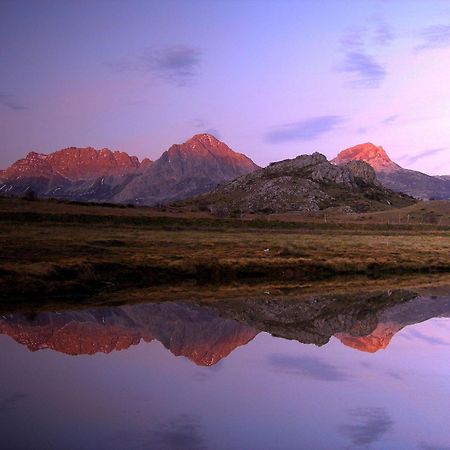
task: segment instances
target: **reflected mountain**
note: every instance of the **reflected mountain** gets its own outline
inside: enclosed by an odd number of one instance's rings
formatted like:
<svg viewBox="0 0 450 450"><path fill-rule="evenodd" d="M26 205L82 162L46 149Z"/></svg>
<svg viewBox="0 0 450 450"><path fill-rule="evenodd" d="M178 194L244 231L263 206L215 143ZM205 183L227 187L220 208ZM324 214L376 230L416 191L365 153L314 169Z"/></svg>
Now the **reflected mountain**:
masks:
<svg viewBox="0 0 450 450"><path fill-rule="evenodd" d="M230 353L237 347L246 344L255 337L258 332L250 327L228 319L222 319L213 311L196 305L167 302L167 303L129 305L110 308L97 308L92 310L36 313L31 315L19 314L11 314L0 316L0 333L9 335L17 342L27 346L29 350L34 351L48 348L70 355L91 355L99 352L109 353L115 350L124 350L143 341L150 342L154 339L160 342L176 356L184 356L199 366L209 366L215 364Z"/></svg>
<svg viewBox="0 0 450 450"><path fill-rule="evenodd" d="M363 336L359 335L352 330L347 333L339 333L335 335L342 343L346 345L361 351L373 353L381 349L386 349L394 335L408 325L413 325L437 317L450 317L450 294L446 294L448 295L443 297L433 296L416 297L413 301L397 305L382 312L379 317L377 326L370 334Z"/></svg>
<svg viewBox="0 0 450 450"><path fill-rule="evenodd" d="M100 352L105 353L126 349L141 342L160 341L174 356L183 356L200 366L212 366L227 356L235 349L250 342L260 332L267 332L275 336L319 346L326 344L333 335L344 344L358 350L372 353L387 347L395 334L405 327L436 317L450 317L450 288L434 292L401 290L363 293L356 295L318 295L257 299L222 300L203 305L194 303L172 302L127 305L75 311L43 312L28 314L16 313L0 316L0 333L8 335L32 351L49 348L69 355L90 355Z"/></svg>

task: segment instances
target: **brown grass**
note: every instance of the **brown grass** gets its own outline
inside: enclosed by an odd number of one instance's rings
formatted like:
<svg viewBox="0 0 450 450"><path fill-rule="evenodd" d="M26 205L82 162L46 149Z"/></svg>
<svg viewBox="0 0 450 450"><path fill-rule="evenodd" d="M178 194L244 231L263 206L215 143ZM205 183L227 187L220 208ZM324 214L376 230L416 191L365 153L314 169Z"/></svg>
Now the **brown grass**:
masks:
<svg viewBox="0 0 450 450"><path fill-rule="evenodd" d="M362 276L377 277L398 274L441 272L450 272L450 230L444 227L428 226L379 227L375 225L341 225L307 222L300 224L274 222L226 221L215 219L188 217L162 217L147 208L135 208L123 209L73 205L51 202L28 202L16 200L1 200L0 205L0 232L2 237L0 268L0 295L2 299L42 297L84 297L100 292L107 293L159 285L171 286L178 283L254 283L264 281L289 281L302 282L339 276ZM81 218L85 215L93 216L89 222Z"/></svg>

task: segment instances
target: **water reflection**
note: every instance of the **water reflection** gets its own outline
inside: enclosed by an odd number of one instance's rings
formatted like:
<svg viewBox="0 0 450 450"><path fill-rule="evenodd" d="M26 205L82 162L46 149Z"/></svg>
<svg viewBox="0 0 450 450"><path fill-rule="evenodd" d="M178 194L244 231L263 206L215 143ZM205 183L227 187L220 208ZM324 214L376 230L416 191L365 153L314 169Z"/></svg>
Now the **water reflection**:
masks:
<svg viewBox="0 0 450 450"><path fill-rule="evenodd" d="M450 295L446 290L435 292L402 290L390 291L363 293L356 295L311 295L301 298L280 298L224 300L204 304L175 302L127 305L115 307L89 309L77 311L39 312L30 314L14 313L0 316L0 333L8 335L32 351L48 348L70 355L91 355L99 352L109 353L115 350L124 350L141 342L159 341L175 356L183 356L199 366L212 366L227 356L237 347L248 344L259 332L267 332L275 336L308 344L325 345L333 335L343 344L354 349L371 353L387 348L393 337L406 326L422 322L434 317L450 317ZM309 376L318 376L336 380L343 380L345 375L323 362L316 360L291 360L275 354L270 363L291 373L300 372ZM412 330L406 337L410 339L422 339L433 345L450 345L447 341Z"/></svg>
<svg viewBox="0 0 450 450"><path fill-rule="evenodd" d="M258 332L253 328L229 319L221 318L215 311L193 304L188 304L168 302L157 304L124 305L119 307L91 309L79 311L50 312L36 313L31 316L24 314L8 314L0 317L0 333L8 335L32 351L48 348L70 355L94 354L99 352L109 353L115 350L124 350L143 341L148 343L155 339L160 342L175 356L184 356L196 364L202 366L212 366L232 352L238 346L247 344Z"/></svg>
<svg viewBox="0 0 450 450"><path fill-rule="evenodd" d="M446 448L450 441L449 423L450 386L450 290L403 289L344 295L266 295L262 298L235 299L205 302L172 301L58 312L13 313L0 315L0 361L0 447L7 449L147 449L332 449L363 448L367 449Z"/></svg>

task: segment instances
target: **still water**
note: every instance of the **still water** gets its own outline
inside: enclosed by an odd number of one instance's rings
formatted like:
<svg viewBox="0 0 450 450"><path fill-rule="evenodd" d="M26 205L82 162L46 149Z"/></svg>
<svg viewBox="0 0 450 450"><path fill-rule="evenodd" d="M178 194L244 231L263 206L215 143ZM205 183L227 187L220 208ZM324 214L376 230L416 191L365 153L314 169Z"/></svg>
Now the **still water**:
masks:
<svg viewBox="0 0 450 450"><path fill-rule="evenodd" d="M6 313L0 316L0 448L5 449L336 449L358 448L379 449L450 449L450 288L395 290L347 295L268 296L262 299L223 300L207 304L178 301L67 311L28 313Z"/></svg>

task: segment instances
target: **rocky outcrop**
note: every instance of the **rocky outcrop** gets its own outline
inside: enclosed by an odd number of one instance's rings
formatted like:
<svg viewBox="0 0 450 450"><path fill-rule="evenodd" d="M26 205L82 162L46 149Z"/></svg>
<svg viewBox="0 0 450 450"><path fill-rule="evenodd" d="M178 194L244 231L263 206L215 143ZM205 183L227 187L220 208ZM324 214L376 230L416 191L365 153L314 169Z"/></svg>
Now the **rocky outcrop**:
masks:
<svg viewBox="0 0 450 450"><path fill-rule="evenodd" d="M382 147L378 147L370 143L364 143L342 151L331 161L337 165L347 164L353 161L364 161L371 165L376 172L377 178L383 186L394 191L407 194L419 199L450 199L450 177L441 176L432 176L416 171L405 169L392 161Z"/></svg>
<svg viewBox="0 0 450 450"><path fill-rule="evenodd" d="M185 203L186 207L197 208L220 209L229 213L240 212L268 212L272 213L289 212L300 212L304 214L312 214L331 207L341 207L346 211L363 211L387 209L393 206L404 206L414 203L412 198L386 190L378 183L373 169L367 163L360 161L352 162L348 165L332 165L320 152L309 155L302 155L294 159L273 163L267 167L220 186L210 193L199 197Z"/></svg>
<svg viewBox="0 0 450 450"><path fill-rule="evenodd" d="M366 336L371 334L376 328L379 322L379 315L390 307L407 302L418 295L412 292L399 290L394 292L371 292L354 295L308 295L297 298L284 298L280 296L270 297L264 301L260 300L218 301L211 306L218 310L222 317L228 317L258 330L268 332L272 335L309 344L321 346L329 342L330 338L335 335L345 333L356 336Z"/></svg>

